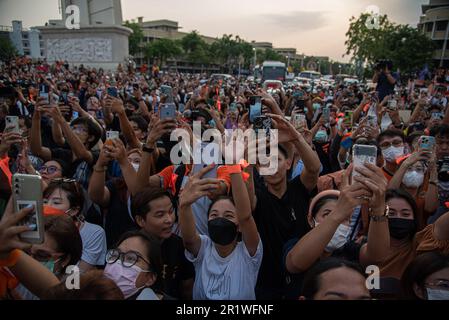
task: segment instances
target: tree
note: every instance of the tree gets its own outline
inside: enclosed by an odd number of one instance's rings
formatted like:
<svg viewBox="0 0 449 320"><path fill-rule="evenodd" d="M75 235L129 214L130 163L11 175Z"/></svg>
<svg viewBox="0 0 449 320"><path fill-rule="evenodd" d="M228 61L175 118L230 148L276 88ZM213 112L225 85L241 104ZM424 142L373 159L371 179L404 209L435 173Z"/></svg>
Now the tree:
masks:
<svg viewBox="0 0 449 320"><path fill-rule="evenodd" d="M249 66L251 64L253 55L252 46L248 43L243 40L237 35L234 39L232 35L225 35L224 35L210 46L210 53L213 61L225 67L229 73L238 66L242 59L243 61L243 66Z"/></svg>
<svg viewBox="0 0 449 320"><path fill-rule="evenodd" d="M178 42L168 39L158 39L146 45L145 50L145 59L152 59L156 58L160 60L162 64L164 62L170 58L174 58L182 54L182 50L180 45Z"/></svg>
<svg viewBox="0 0 449 320"><path fill-rule="evenodd" d="M0 37L0 61L8 61L18 55L18 53L16 49L10 40L11 39Z"/></svg>
<svg viewBox="0 0 449 320"><path fill-rule="evenodd" d="M203 40L197 31L192 31L192 32L183 37L180 41L180 43L185 53L185 57L189 62L198 63L208 63L210 60L209 47L207 43Z"/></svg>
<svg viewBox="0 0 449 320"><path fill-rule="evenodd" d="M129 28L132 29L133 33L129 36L129 51L130 55L135 55L140 52L141 52L142 48L141 49L141 44L144 38L144 34L142 29L138 23L127 21L125 21L124 26Z"/></svg>
<svg viewBox="0 0 449 320"><path fill-rule="evenodd" d="M393 61L394 66L398 68L403 72L407 73L423 67L427 63L431 60L434 48L433 42L422 33L408 25L398 25L389 21L387 15L379 16L379 23L378 28L368 28L365 23L372 17L368 14L361 14L359 18L352 17L350 20L350 25L346 35L347 39L345 43L346 47L346 55L352 55L352 61L358 60L373 66L378 59L389 59Z"/></svg>

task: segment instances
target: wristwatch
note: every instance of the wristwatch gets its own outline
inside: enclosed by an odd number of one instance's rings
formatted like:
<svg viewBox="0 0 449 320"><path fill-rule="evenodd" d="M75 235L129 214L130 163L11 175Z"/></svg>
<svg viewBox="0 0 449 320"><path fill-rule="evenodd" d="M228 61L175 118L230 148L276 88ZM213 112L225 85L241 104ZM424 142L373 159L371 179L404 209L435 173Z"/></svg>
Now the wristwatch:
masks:
<svg viewBox="0 0 449 320"><path fill-rule="evenodd" d="M379 216L380 215L373 215L372 212L372 208L369 208L369 216L371 220L371 221L376 222L382 222L387 220L389 216L389 207L387 204L385 207L385 211L383 215Z"/></svg>
<svg viewBox="0 0 449 320"><path fill-rule="evenodd" d="M94 173L95 172L106 172L108 168L107 166L102 167L102 169L97 168L95 165L93 168Z"/></svg>
<svg viewBox="0 0 449 320"><path fill-rule="evenodd" d="M142 150L144 152L146 152L150 154L154 152L155 149L150 147L148 147L145 145L143 145Z"/></svg>

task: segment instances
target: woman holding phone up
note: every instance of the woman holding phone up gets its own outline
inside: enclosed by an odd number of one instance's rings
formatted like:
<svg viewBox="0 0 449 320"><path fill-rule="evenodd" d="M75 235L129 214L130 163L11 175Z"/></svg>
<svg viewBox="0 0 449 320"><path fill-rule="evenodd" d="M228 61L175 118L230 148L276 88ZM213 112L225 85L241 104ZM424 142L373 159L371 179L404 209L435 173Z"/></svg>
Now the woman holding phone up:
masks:
<svg viewBox="0 0 449 320"><path fill-rule="evenodd" d="M219 187L219 179L202 179L203 175L212 170L213 164L203 169L198 173L192 176L184 189L189 192L181 192L179 210L179 221L186 251L186 257L194 264L196 275L193 291L193 300L255 300L255 287L263 253L262 245L256 225L252 216L249 197L242 177L240 165L229 166L228 170L231 177L232 197L223 196L218 198L210 205L208 213L208 228L209 236L199 235L196 229L191 207L194 202L201 197L206 196ZM239 241L239 231L242 236L242 241Z"/></svg>

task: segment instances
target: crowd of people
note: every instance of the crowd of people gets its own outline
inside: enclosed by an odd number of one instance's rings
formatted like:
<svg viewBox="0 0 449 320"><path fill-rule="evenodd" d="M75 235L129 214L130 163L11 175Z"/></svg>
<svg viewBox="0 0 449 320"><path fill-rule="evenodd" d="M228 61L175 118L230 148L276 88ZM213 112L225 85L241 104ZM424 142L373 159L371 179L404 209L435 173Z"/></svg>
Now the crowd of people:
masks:
<svg viewBox="0 0 449 320"><path fill-rule="evenodd" d="M266 88L245 78L215 79L203 74L184 74L119 67L112 72L60 62L54 63L18 58L0 66L0 299L227 300L270 300L293 299L325 300L386 299L449 300L449 112L446 95L449 78L447 70L438 69L427 81L400 81L389 64L381 65L374 73L375 89L361 84L311 85L291 84L278 88ZM225 137L228 131L255 127L249 114L254 96L261 97L262 114L271 119L272 127L278 131L278 169L273 175L261 175L262 164L245 161L252 151L249 145L229 163L202 165L173 163L170 154L178 141L171 141L170 134L179 127L190 134L192 143L199 138L192 131L193 122L200 123L202 131L215 127ZM42 185L44 242L31 244L20 236L30 228L19 223L36 209L27 207L15 213L12 177L17 173L40 176ZM373 158L361 163L354 149L361 146L376 150ZM66 286L74 265L80 270L79 289ZM167 103L175 103L175 117L162 117L160 112ZM12 130L8 120L18 116L19 130ZM200 143L204 147L218 142L211 139ZM110 138L108 132L119 132L119 138Z"/></svg>

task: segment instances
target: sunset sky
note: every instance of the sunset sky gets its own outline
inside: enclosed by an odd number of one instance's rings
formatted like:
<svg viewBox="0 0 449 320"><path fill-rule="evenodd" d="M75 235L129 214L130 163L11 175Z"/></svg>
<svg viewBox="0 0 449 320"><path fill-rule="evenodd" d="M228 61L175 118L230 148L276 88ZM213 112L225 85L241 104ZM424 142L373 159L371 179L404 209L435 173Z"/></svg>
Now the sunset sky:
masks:
<svg viewBox="0 0 449 320"><path fill-rule="evenodd" d="M272 42L275 47L296 47L299 53L313 55L328 56L335 60L348 60L342 57L345 51L344 40L351 16L357 16L369 6L374 5L378 6L382 14L386 13L393 22L416 25L421 13L421 6L429 0L319 0L312 1L292 0L279 0L275 1L259 0L237 0L217 1L195 0L122 0L123 20L144 16L144 20L168 19L178 21L182 31L189 32L196 29L202 34L214 37L219 37L224 34L237 34L245 40L265 41ZM58 0L0 0L0 25L11 25L11 20L22 20L25 27L43 25L50 19L59 19Z"/></svg>

